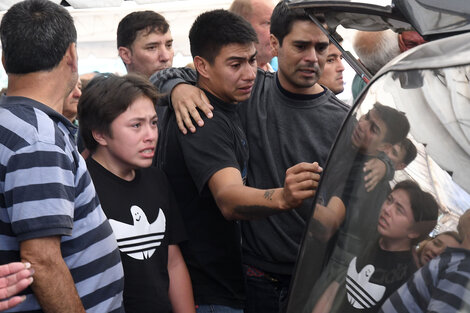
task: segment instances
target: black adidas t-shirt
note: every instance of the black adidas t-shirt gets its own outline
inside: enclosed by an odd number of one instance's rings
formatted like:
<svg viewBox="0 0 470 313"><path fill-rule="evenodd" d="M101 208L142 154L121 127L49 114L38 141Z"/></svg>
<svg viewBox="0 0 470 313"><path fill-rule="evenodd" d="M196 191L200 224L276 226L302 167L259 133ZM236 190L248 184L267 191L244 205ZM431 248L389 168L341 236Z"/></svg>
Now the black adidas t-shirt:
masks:
<svg viewBox="0 0 470 313"><path fill-rule="evenodd" d="M96 189L102 207L112 227L119 246L124 272L125 285L124 290L124 305L126 313L171 313L171 306L168 295L169 285L169 280L167 268L168 262L168 245L181 243L186 238L180 214L177 208L175 198L164 173L160 169L152 168L137 170L134 180L128 181L122 179L107 170L90 157L86 163Z"/></svg>
<svg viewBox="0 0 470 313"><path fill-rule="evenodd" d="M342 291L342 303L341 308L335 312L377 312L388 297L409 279L416 270L411 251L386 251L380 248L378 243L375 243L369 251L360 257L353 258L349 265L345 284Z"/></svg>

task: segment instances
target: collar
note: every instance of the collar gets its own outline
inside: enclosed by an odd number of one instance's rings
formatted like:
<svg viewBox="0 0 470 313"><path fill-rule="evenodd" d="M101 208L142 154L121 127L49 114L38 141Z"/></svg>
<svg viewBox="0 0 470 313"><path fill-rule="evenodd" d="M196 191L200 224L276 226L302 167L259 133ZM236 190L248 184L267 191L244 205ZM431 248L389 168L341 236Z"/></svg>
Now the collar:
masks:
<svg viewBox="0 0 470 313"><path fill-rule="evenodd" d="M48 106L37 101L26 97L12 96L0 96L0 106L5 106L3 107L21 105L30 106L39 110L47 114L50 118L56 122L61 122L68 129L70 133L75 134L78 128L74 125L66 118L62 115Z"/></svg>

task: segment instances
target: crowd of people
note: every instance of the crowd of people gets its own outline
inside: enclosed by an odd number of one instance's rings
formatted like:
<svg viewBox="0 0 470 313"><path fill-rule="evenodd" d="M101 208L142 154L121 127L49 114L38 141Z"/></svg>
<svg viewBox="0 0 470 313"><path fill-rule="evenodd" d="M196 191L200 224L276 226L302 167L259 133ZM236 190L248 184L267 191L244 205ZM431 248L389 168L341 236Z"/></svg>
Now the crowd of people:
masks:
<svg viewBox="0 0 470 313"><path fill-rule="evenodd" d="M366 114L346 119L350 107L334 96L344 90L342 53L303 10L268 0L234 0L229 10L218 9L199 14L189 31L192 67L172 68L174 53L170 26L163 16L153 11L136 11L122 18L117 29L117 51L129 74L94 73L90 81L78 78L77 33L69 11L49 0L26 0L13 5L3 16L0 26L4 68L8 76L8 89L0 97L0 234L2 238L0 258L0 309L18 312L52 312L271 313L284 311L299 249L306 228L320 242L336 241L336 246L310 297L308 312L352 312L365 309L369 312L450 311L468 307L464 299L470 275L470 213L462 215L457 232L444 232L433 238L426 238L436 225L439 204L414 181L401 181L392 188L389 181L415 159L418 150L408 135L411 126L404 113L376 102ZM322 175L330 151L342 126L346 132L337 139L343 150L328 161L335 166ZM279 70L275 72L268 62L277 56ZM404 35L398 36L397 45L404 46ZM331 32L336 41L341 44L341 35ZM448 278L457 281L449 287Z"/></svg>

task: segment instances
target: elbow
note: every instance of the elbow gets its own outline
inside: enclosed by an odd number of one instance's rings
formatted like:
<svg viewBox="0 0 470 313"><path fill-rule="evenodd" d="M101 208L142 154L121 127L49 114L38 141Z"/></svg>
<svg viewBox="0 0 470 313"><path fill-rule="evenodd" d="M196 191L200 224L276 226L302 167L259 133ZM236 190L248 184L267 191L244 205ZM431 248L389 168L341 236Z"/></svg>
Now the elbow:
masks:
<svg viewBox="0 0 470 313"><path fill-rule="evenodd" d="M237 215L235 211L235 207L228 201L224 201L224 200L218 197L215 197L215 201L221 213L226 220L230 221L237 220Z"/></svg>
<svg viewBox="0 0 470 313"><path fill-rule="evenodd" d="M227 205L218 205L221 212L224 218L229 221L237 220L236 214L234 208Z"/></svg>

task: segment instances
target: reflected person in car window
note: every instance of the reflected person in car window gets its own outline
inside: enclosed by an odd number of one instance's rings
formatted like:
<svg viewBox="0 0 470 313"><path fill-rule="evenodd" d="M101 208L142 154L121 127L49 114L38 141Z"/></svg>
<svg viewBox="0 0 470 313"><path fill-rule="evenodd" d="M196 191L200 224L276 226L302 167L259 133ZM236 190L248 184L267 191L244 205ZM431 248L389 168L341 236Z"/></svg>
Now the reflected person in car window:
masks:
<svg viewBox="0 0 470 313"><path fill-rule="evenodd" d="M380 206L390 191L389 180L393 179L394 164L384 151L390 151L395 145L403 143L410 128L408 120L404 114L393 108L376 103L371 110L357 120L353 118L347 123L345 133L340 136L337 148L329 161L331 166L325 175L320 195L320 199L313 217L321 224L321 233L325 241L329 239L339 227L345 232L352 233L358 237L365 232L375 232L375 222L378 217ZM373 190L366 190L364 178L368 173L363 170L367 162L377 158L387 166L387 174ZM397 158L398 163L403 163L406 153L403 159ZM366 220L362 220L361 215L368 216ZM363 225L365 221L372 221L367 225ZM411 156L406 162L415 157Z"/></svg>
<svg viewBox="0 0 470 313"><path fill-rule="evenodd" d="M397 184L382 204L378 221L376 225L379 235L379 239L368 246L362 254L355 255L349 264L345 280L341 282L333 281L317 304L313 312L375 312L379 309L383 302L410 277L417 269L414 262L411 249L413 245L427 237L436 224L438 215L438 204L432 195L422 190L417 183L407 180Z"/></svg>
<svg viewBox="0 0 470 313"><path fill-rule="evenodd" d="M404 114L393 108L376 103L373 108L357 120L353 117L345 124L346 129L341 135L328 163L329 167L326 171L319 191L319 195L312 222L309 226L309 234L316 240L327 242L333 237L334 242L329 262L316 283L311 299L312 303L316 302L325 289L334 281L340 282L344 280L350 262L354 256L360 255L368 244L376 242L379 236L376 226L382 204L391 190L388 181L393 178L394 166L391 160L383 152L404 140L409 131L410 127L408 120ZM363 171L366 162L378 157L387 165L388 171L391 175L381 180L372 191L367 191L364 181L364 177L368 173Z"/></svg>

